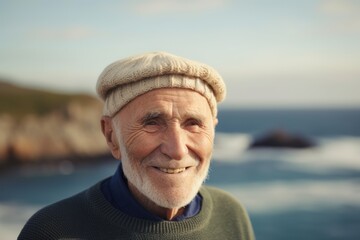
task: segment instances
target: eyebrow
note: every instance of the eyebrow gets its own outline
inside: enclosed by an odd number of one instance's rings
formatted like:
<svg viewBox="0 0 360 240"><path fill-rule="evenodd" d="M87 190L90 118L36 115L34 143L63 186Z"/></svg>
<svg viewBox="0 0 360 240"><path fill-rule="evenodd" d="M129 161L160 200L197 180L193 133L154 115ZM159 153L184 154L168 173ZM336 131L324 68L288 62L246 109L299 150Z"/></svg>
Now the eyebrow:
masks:
<svg viewBox="0 0 360 240"><path fill-rule="evenodd" d="M197 113L199 112L193 111L186 111L184 115L185 119L193 119L202 120L204 119L204 115Z"/></svg>
<svg viewBox="0 0 360 240"><path fill-rule="evenodd" d="M160 112L150 112L146 113L140 120L142 124L143 123L150 120L164 116L164 114Z"/></svg>
<svg viewBox="0 0 360 240"><path fill-rule="evenodd" d="M152 120L158 118L166 118L165 114L159 111L155 111L153 112L149 112L144 115L140 120L141 123L148 122L146 121ZM187 119L195 119L201 121L202 121L204 117L202 115L192 111L190 112L185 113L184 118Z"/></svg>

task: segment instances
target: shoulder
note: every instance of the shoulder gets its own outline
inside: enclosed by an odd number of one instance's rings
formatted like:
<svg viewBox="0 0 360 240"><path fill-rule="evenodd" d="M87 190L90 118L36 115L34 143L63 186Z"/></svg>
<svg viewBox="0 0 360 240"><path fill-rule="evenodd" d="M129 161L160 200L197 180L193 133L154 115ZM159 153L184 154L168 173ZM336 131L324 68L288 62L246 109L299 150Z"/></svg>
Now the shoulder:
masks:
<svg viewBox="0 0 360 240"><path fill-rule="evenodd" d="M215 206L220 203L223 204L227 204L236 205L239 207L243 208L242 204L233 196L229 193L221 189L215 187L207 186L202 186L202 188L200 190L200 194L202 194L205 199L207 198L211 198Z"/></svg>
<svg viewBox="0 0 360 240"><path fill-rule="evenodd" d="M238 231L237 236L242 236L241 240L242 239L254 239L254 235L252 225L248 214L246 209L240 201L234 197L229 193L221 189L213 187L208 186L204 186L200 189L200 193L203 197L203 204L212 204L212 221L216 222L216 226L223 226L228 229L232 229L234 231Z"/></svg>
<svg viewBox="0 0 360 240"><path fill-rule="evenodd" d="M36 212L27 222L23 228L18 238L19 239L58 239L58 236L61 236L62 232L70 226L72 225L76 225L79 220L89 217L90 210L89 209L89 205L87 202L87 194L93 187L86 190L75 195L52 204L45 207Z"/></svg>

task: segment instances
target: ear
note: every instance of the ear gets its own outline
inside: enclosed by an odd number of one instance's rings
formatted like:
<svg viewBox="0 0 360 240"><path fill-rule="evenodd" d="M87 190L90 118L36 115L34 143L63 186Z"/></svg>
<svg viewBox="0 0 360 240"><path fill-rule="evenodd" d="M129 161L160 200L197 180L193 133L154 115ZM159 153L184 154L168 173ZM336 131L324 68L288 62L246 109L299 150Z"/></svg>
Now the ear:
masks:
<svg viewBox="0 0 360 240"><path fill-rule="evenodd" d="M112 154L115 159L121 159L121 154L119 144L116 137L113 127L112 122L112 118L107 116L103 116L101 119L101 128L102 132L105 137L107 144Z"/></svg>
<svg viewBox="0 0 360 240"><path fill-rule="evenodd" d="M214 126L215 127L216 127L218 123L218 118L216 117L215 116L213 120Z"/></svg>

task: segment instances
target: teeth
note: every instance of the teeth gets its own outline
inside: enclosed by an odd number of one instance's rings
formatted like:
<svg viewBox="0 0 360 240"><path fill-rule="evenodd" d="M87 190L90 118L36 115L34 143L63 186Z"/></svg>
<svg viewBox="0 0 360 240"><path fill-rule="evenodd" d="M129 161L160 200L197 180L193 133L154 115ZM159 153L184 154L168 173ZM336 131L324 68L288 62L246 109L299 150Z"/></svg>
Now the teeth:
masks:
<svg viewBox="0 0 360 240"><path fill-rule="evenodd" d="M166 173L173 174L180 173L186 170L186 168L179 168L175 169L167 168L159 168L159 170Z"/></svg>

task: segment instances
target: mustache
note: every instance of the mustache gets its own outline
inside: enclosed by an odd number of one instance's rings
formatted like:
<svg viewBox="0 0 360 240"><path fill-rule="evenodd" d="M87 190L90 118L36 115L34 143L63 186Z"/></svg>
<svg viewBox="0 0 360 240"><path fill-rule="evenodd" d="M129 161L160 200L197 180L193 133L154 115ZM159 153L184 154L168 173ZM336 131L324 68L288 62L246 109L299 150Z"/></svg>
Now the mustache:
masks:
<svg viewBox="0 0 360 240"><path fill-rule="evenodd" d="M181 160L177 160L173 159L166 155L158 151L155 151L143 159L143 161L146 165L151 166L163 168L174 168L172 169L183 168L194 167L198 165L200 162L200 158L191 152L182 159Z"/></svg>

